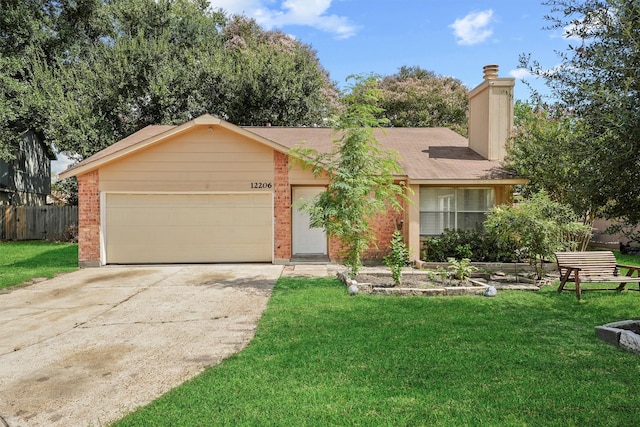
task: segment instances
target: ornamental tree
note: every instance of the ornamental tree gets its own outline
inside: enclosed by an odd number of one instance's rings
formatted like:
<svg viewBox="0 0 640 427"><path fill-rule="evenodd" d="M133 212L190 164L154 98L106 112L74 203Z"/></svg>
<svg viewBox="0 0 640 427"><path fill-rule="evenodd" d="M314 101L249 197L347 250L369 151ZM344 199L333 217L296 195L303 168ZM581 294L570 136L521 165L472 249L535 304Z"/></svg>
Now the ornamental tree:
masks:
<svg viewBox="0 0 640 427"><path fill-rule="evenodd" d="M351 276L356 276L362 265L361 257L363 252L376 243L376 236L370 225L375 216L390 209L402 210L401 201L405 197L405 185L394 183L394 174L401 172L397 152L383 149L373 135L374 129L380 127L385 121L377 118L381 110L375 106L379 91L374 77L355 77L356 83L342 100L344 106L340 115L336 118L334 127L337 136L330 152L323 153L302 144L290 151L294 161L311 170L317 177L326 172L328 179L327 189L315 199L301 206L309 212L311 227L323 227L327 235L340 241L344 262L350 269Z"/></svg>

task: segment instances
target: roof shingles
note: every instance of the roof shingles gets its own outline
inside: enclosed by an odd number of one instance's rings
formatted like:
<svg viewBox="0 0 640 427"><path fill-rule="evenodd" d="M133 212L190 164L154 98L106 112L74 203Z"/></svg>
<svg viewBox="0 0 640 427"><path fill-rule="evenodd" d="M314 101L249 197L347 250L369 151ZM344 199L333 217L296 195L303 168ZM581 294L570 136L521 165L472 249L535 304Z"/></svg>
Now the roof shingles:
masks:
<svg viewBox="0 0 640 427"><path fill-rule="evenodd" d="M374 130L374 136L384 148L396 150L400 155L400 163L408 179L416 181L429 181L508 179L513 177L502 168L499 162L487 160L469 148L467 139L447 128L386 128ZM296 127L270 127L242 127L246 131L290 149L303 142L316 150L326 152L331 150L333 143L339 136L333 128ZM65 172L93 163L174 129L177 126L154 125L148 126L73 166Z"/></svg>
<svg viewBox="0 0 640 427"><path fill-rule="evenodd" d="M497 161L489 161L469 148L467 139L447 128L387 128L374 130L374 136L383 147L398 151L401 158L401 165L408 178L414 180L461 180L506 179L512 178ZM291 148L302 142L320 151L327 151L331 149L332 141L339 136L330 128L253 127L247 127L246 130Z"/></svg>

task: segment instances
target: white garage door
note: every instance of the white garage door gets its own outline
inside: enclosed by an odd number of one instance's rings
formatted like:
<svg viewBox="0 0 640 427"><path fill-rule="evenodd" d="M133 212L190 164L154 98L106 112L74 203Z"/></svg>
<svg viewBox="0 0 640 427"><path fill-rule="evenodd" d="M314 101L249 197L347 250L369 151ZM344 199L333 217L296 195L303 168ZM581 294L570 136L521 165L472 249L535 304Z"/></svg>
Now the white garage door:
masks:
<svg viewBox="0 0 640 427"><path fill-rule="evenodd" d="M268 193L255 194L107 194L105 217L105 250L107 263L195 263L218 262L272 262L272 226L273 220L272 195Z"/></svg>

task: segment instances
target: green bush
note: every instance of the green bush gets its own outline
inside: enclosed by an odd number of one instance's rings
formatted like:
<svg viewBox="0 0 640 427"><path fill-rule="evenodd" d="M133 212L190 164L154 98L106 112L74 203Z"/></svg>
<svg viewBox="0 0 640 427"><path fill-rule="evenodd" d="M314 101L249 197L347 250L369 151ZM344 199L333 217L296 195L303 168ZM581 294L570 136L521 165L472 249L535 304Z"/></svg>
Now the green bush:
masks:
<svg viewBox="0 0 640 427"><path fill-rule="evenodd" d="M436 262L446 262L448 258L454 258L459 259L468 258L474 262L510 262L515 260L515 252L517 245L515 241L504 241L498 238L497 233L488 231L483 228L479 228L474 230L447 230L439 237L428 238L424 241L422 253L422 259L425 261Z"/></svg>
<svg viewBox="0 0 640 427"><path fill-rule="evenodd" d="M530 265L536 268L538 278L542 277L544 261L552 259L554 251L576 250L584 239L590 236L591 228L579 222L576 214L572 211L571 207L552 200L546 192L541 191L526 199L518 199L518 204L507 206L496 206L488 214L485 224L486 228L497 234L501 240L509 242L517 240L517 247L521 248L525 257L529 259Z"/></svg>

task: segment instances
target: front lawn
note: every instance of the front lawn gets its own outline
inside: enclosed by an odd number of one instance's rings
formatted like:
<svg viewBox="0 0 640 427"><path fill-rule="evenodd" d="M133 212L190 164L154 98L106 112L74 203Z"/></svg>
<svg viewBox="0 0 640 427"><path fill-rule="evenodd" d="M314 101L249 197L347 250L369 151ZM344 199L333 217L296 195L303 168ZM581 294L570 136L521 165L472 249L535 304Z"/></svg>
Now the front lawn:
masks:
<svg viewBox="0 0 640 427"><path fill-rule="evenodd" d="M595 339L594 327L605 323L640 317L640 293L590 292L579 303L572 293L557 294L552 286L537 292L501 291L497 297L422 297L348 296L344 286L334 279L284 278L279 280L254 339L246 349L115 424L119 426L267 426L319 426L324 425L377 426L455 425L530 426L636 425L640 406L640 357Z"/></svg>
<svg viewBox="0 0 640 427"><path fill-rule="evenodd" d="M17 242L0 242L0 289L16 285L37 277L45 277L50 278L59 273L73 271L78 268L77 244L40 241L21 241Z"/></svg>

